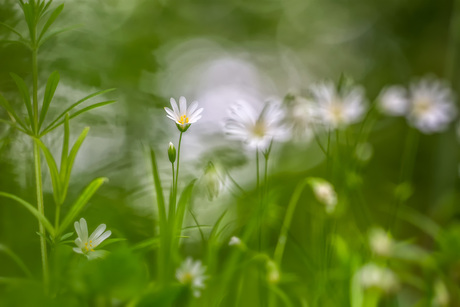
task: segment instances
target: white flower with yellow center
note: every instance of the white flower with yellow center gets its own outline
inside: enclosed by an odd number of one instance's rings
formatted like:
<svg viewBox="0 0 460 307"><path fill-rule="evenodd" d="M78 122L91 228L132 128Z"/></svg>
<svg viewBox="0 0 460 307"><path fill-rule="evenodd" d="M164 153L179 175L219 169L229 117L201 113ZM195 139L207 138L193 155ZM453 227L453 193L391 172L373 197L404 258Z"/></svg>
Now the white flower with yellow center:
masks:
<svg viewBox="0 0 460 307"><path fill-rule="evenodd" d="M176 271L176 277L179 282L184 285L188 286L192 290L195 297L199 297L201 294L201 290L205 288L204 281L209 277L205 275L206 267L202 265L201 261L197 260L198 261L193 261L192 257L187 257L187 258Z"/></svg>
<svg viewBox="0 0 460 307"><path fill-rule="evenodd" d="M273 102L268 102L259 114L256 110L255 110L247 103L243 101L239 101L238 103L230 107L228 112L229 116L224 125L224 131L229 138L241 141L249 147L255 149L266 150L274 140L282 140L286 138L288 132L283 122L285 116L284 112L279 105Z"/></svg>
<svg viewBox="0 0 460 307"><path fill-rule="evenodd" d="M99 225L88 238L88 230L86 220L82 217L79 222L77 220L74 224L75 229L77 233L78 237L75 241L75 243L78 247L72 249L77 253L85 255L89 259L103 258L108 252L104 250L96 250L97 246L99 245L106 239L111 235L111 231L105 231L107 225L103 224Z"/></svg>
<svg viewBox="0 0 460 307"><path fill-rule="evenodd" d="M410 108L407 117L410 124L422 132L427 134L431 133L444 131L455 118L457 114L452 91L447 85L439 80L431 78L426 78L414 83L410 87Z"/></svg>
<svg viewBox="0 0 460 307"><path fill-rule="evenodd" d="M174 121L176 125L181 132L185 132L189 128L191 124L197 122L201 118L201 114L203 110L203 108L198 109L198 104L195 100L188 108L187 103L185 97L181 96L179 99L179 108L174 98L171 98L170 101L172 109L166 107L164 108L167 114L167 117Z"/></svg>
<svg viewBox="0 0 460 307"><path fill-rule="evenodd" d="M362 118L367 108L363 88L359 86L355 86L349 87L341 91L337 90L335 85L331 82L324 82L316 85L311 88L312 100L316 103L314 112L316 117L322 124L331 129L336 129L344 127L357 122Z"/></svg>

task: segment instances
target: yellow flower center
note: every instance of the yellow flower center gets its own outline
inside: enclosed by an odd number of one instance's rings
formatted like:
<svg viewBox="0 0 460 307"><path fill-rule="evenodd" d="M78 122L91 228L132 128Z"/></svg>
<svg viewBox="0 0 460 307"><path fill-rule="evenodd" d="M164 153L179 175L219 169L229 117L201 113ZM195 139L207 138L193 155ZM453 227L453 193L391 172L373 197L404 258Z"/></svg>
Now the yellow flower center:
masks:
<svg viewBox="0 0 460 307"><path fill-rule="evenodd" d="M182 125L188 124L189 123L189 119L186 115L182 115L179 120L179 123Z"/></svg>
<svg viewBox="0 0 460 307"><path fill-rule="evenodd" d="M422 115L430 111L432 103L431 102L428 98L420 98L414 105L414 113L418 115Z"/></svg>
<svg viewBox="0 0 460 307"><path fill-rule="evenodd" d="M188 284L192 282L193 280L193 275L189 272L188 272L183 275L182 280L184 284Z"/></svg>
<svg viewBox="0 0 460 307"><path fill-rule="evenodd" d="M266 128L264 122L260 121L257 121L254 126L253 131L254 135L261 138L265 136L266 132Z"/></svg>
<svg viewBox="0 0 460 307"><path fill-rule="evenodd" d="M92 245L92 240L90 240L88 245L88 242L85 243L85 248L86 252L93 251L94 251L94 247L96 247Z"/></svg>

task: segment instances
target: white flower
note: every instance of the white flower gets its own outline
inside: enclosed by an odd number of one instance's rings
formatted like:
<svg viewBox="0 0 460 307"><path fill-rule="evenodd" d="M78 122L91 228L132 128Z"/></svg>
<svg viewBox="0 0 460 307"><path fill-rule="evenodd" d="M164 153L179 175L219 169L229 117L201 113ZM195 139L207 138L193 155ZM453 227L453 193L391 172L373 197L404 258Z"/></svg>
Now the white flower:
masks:
<svg viewBox="0 0 460 307"><path fill-rule="evenodd" d="M306 98L297 95L293 97L287 110L287 119L292 125L292 133L294 138L303 142L310 141L314 134L313 127L318 124L318 120L315 114L314 103Z"/></svg>
<svg viewBox="0 0 460 307"><path fill-rule="evenodd" d="M197 109L199 104L195 101L187 108L187 103L185 97L181 96L179 100L179 105L180 103L179 109L176 102L174 98L170 99L172 110L166 107L164 108L167 113L167 117L174 121L181 132L185 132L189 128L191 124L197 122L201 117L201 113L203 110L203 108Z"/></svg>
<svg viewBox="0 0 460 307"><path fill-rule="evenodd" d="M283 124L284 116L284 112L279 105L273 102L268 102L259 114L244 101L240 101L229 108L229 117L226 122L224 128L225 133L231 138L242 141L251 148L257 148L263 150L267 149L273 140L283 140L287 135L287 129Z"/></svg>
<svg viewBox="0 0 460 307"><path fill-rule="evenodd" d="M334 211L337 204L337 195L335 191L333 186L327 181L321 178L310 178L309 182L313 190L315 196L318 201L322 204L326 206L326 212L330 214Z"/></svg>
<svg viewBox="0 0 460 307"><path fill-rule="evenodd" d="M227 176L216 166L211 162L209 162L206 168L204 173L201 177L199 181L199 185L204 189L207 195L209 200L211 201L218 197L220 193L224 190L227 180Z"/></svg>
<svg viewBox="0 0 460 307"><path fill-rule="evenodd" d="M416 83L413 83L410 87L410 109L407 115L407 118L410 124L419 130L424 133L431 133L444 131L447 127L449 123L455 119L457 112L454 102L453 94L450 88L444 83L439 80L431 78L425 78Z"/></svg>
<svg viewBox="0 0 460 307"><path fill-rule="evenodd" d="M394 291L398 286L398 280L395 274L391 270L387 268L381 267L373 263L368 263L359 269L357 273L358 280L361 287L365 289L373 288L378 289L386 293Z"/></svg>
<svg viewBox="0 0 460 307"><path fill-rule="evenodd" d="M229 246L240 246L242 244L241 239L235 236L232 236L229 242Z"/></svg>
<svg viewBox="0 0 460 307"><path fill-rule="evenodd" d="M93 259L100 258L104 257L108 252L104 250L95 250L99 244L100 244L111 235L111 231L105 231L107 225L103 224L99 225L94 231L88 238L88 230L86 220L83 218L81 218L79 223L77 220L74 224L74 226L78 236L74 243L79 247L73 249L76 253L83 254L89 259Z"/></svg>
<svg viewBox="0 0 460 307"><path fill-rule="evenodd" d="M390 256L393 250L394 244L392 238L388 235L386 231L381 228L373 228L369 233L369 243L372 250L375 254L382 256Z"/></svg>
<svg viewBox="0 0 460 307"><path fill-rule="evenodd" d="M336 87L332 82L324 82L316 85L311 88L312 99L316 103L315 108L315 115L322 124L329 128L334 129L341 128L357 122L362 118L367 108L363 88L358 86L349 87L339 92Z"/></svg>
<svg viewBox="0 0 460 307"><path fill-rule="evenodd" d="M201 294L201 290L205 288L204 281L209 277L205 275L206 268L199 260L195 261L189 256L185 261L183 261L180 267L176 271L176 278L181 284L189 286L192 290L195 297L199 297Z"/></svg>
<svg viewBox="0 0 460 307"><path fill-rule="evenodd" d="M383 113L394 116L399 116L406 115L409 109L410 104L407 91L404 87L400 86L391 86L382 90L378 98L378 104L379 108Z"/></svg>

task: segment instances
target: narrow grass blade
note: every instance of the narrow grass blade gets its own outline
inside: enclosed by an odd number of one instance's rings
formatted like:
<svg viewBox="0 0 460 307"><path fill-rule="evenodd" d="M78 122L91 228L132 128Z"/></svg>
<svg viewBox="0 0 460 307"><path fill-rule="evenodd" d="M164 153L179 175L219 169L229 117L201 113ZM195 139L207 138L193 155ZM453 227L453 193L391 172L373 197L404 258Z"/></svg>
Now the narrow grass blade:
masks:
<svg viewBox="0 0 460 307"><path fill-rule="evenodd" d="M38 144L42 151L44 155L48 165L51 177L52 184L53 188L53 194L55 202L56 205L60 205L61 186L61 182L58 169L54 158L47 147L44 145L42 141L37 138L34 138L34 141Z"/></svg>
<svg viewBox="0 0 460 307"><path fill-rule="evenodd" d="M32 273L18 255L11 250L11 249L6 246L2 244L0 244L0 252L3 252L11 258L25 274L27 277L32 278Z"/></svg>
<svg viewBox="0 0 460 307"><path fill-rule="evenodd" d="M53 97L60 79L59 73L55 70L50 76L48 79L45 91L42 108L40 112L40 116L38 125L40 130L40 128L44 121L49 108L49 106Z"/></svg>
<svg viewBox="0 0 460 307"><path fill-rule="evenodd" d="M66 32L82 27L81 23L77 25L75 25L63 28L52 32L42 38L39 43L38 46L39 47L45 43L47 41L53 37Z"/></svg>
<svg viewBox="0 0 460 307"><path fill-rule="evenodd" d="M27 86L22 78L17 75L13 73L9 73L14 80L20 92L24 102L26 106L29 117L29 120L31 124L33 123L34 119L32 108L31 98L30 97L30 93Z"/></svg>
<svg viewBox="0 0 460 307"><path fill-rule="evenodd" d="M175 237L180 236L186 208L188 203L189 203L196 180L192 180L186 187L182 193L179 200L178 204L176 217L174 226L173 231L174 236L173 237L176 241Z"/></svg>
<svg viewBox="0 0 460 307"><path fill-rule="evenodd" d="M28 131L27 127L26 126L19 117L6 99L0 94L0 106L2 106L9 114L15 121L17 123L25 130Z"/></svg>
<svg viewBox="0 0 460 307"><path fill-rule="evenodd" d="M44 226L49 233L53 236L54 236L55 232L55 230L51 224L46 217L39 212L36 208L26 201L12 194L3 192L0 192L0 196L3 197L11 199L17 202L23 206L24 207L38 219Z"/></svg>
<svg viewBox="0 0 460 307"><path fill-rule="evenodd" d="M56 233L59 234L67 228L75 219L80 212L100 187L103 183L107 181L107 178L101 177L102 178L97 178L90 183L85 189L73 205L59 228Z"/></svg>
<svg viewBox="0 0 460 307"><path fill-rule="evenodd" d="M69 152L70 131L69 119L69 115L67 113L65 117L64 128L64 133L63 146L61 154L61 164L60 168L61 172L61 180L64 181L65 179L65 171L62 170L66 169Z"/></svg>
<svg viewBox="0 0 460 307"><path fill-rule="evenodd" d="M19 38L23 39L23 36L16 30L12 27L2 22L0 22L0 25L5 27L11 31L12 32L16 34Z"/></svg>
<svg viewBox="0 0 460 307"><path fill-rule="evenodd" d="M49 28L55 21L62 11L64 7L64 4L61 4L53 11L48 19L44 25L41 32L40 33L38 40L39 43L40 41L43 36L47 31Z"/></svg>
<svg viewBox="0 0 460 307"><path fill-rule="evenodd" d="M153 149L150 149L150 155L152 167L152 172L153 176L156 195L157 203L158 208L159 212L160 232L166 230L167 222L165 203L161 181L159 175L155 152Z"/></svg>

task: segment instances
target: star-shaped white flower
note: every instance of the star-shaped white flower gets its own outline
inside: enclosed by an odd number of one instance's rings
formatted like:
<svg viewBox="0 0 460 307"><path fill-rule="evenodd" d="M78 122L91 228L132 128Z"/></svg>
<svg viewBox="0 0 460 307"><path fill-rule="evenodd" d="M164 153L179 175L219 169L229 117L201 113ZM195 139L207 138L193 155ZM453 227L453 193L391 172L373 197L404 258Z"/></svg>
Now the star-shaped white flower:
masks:
<svg viewBox="0 0 460 307"><path fill-rule="evenodd" d="M97 246L99 245L106 239L111 235L111 231L105 231L107 225L103 224L99 225L88 238L88 230L86 220L82 217L79 222L77 220L74 224L78 237L75 241L75 245L79 246L72 249L77 253L85 255L89 259L103 258L108 252L104 250L96 250Z"/></svg>
<svg viewBox="0 0 460 307"><path fill-rule="evenodd" d="M167 117L175 122L178 128L181 132L185 132L189 128L191 124L197 122L201 118L201 114L203 110L203 108L198 109L198 104L195 100L188 108L187 105L186 98L182 96L179 99L179 108L174 98L171 98L170 101L172 109L166 107L164 108L167 114Z"/></svg>
<svg viewBox="0 0 460 307"><path fill-rule="evenodd" d="M176 272L176 277L179 282L190 287L195 297L199 297L201 294L201 290L205 288L204 281L209 277L205 275L206 267L202 265L200 260L195 261L189 256L181 265Z"/></svg>

